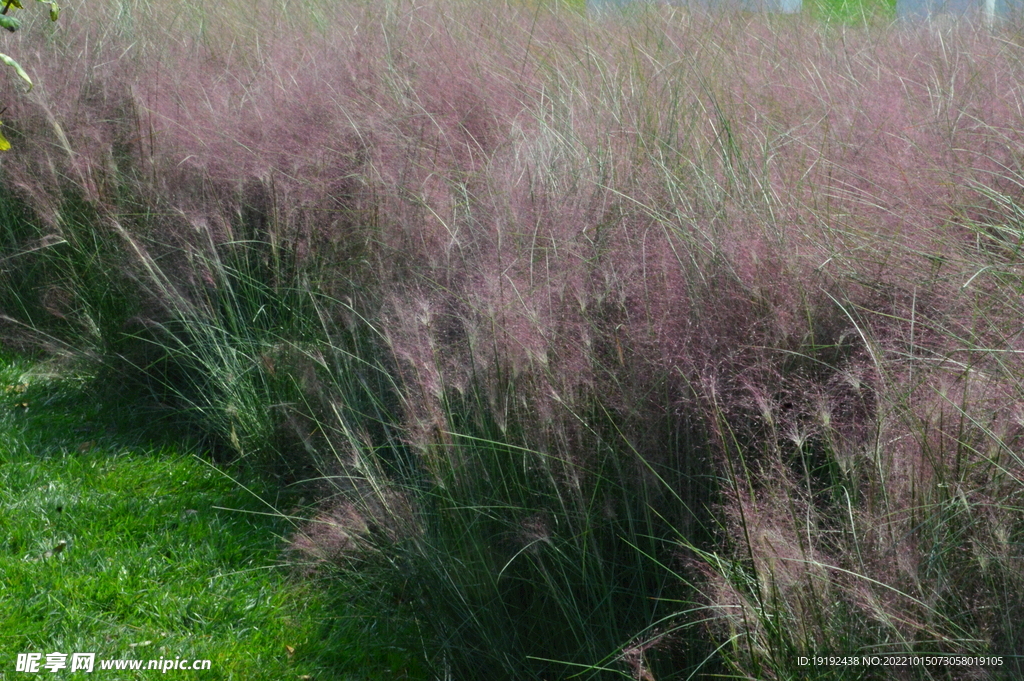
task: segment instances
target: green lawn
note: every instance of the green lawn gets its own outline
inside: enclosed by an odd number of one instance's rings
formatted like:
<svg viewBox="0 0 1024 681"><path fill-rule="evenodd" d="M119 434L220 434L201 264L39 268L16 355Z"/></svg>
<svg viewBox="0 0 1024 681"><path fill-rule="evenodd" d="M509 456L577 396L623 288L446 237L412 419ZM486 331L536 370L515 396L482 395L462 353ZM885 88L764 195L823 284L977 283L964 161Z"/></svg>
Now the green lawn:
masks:
<svg viewBox="0 0 1024 681"><path fill-rule="evenodd" d="M231 478L223 470L174 446L154 444L137 434L125 409L104 406L74 381L32 379L25 364L4 362L0 371L0 678L14 677L17 653L96 653L96 659L211 659L210 671L194 672L207 679L400 678L408 668L405 652L371 636L382 623L358 615L344 596L323 591L315 581L300 584L282 561L284 538L294 528L289 520L272 512L275 507L289 512L300 502ZM93 672L105 678L151 678L157 671L100 671Z"/></svg>

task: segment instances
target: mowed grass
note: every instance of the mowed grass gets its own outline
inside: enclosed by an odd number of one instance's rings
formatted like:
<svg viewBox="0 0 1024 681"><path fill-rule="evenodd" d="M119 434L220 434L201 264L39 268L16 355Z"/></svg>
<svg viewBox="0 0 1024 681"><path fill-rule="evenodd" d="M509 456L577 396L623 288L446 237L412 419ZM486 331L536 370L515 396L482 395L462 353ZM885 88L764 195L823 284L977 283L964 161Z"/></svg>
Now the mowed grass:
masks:
<svg viewBox="0 0 1024 681"><path fill-rule="evenodd" d="M377 621L359 615L338 595L320 589L316 582L292 580L293 568L281 560L283 540L292 528L289 519L275 511L276 505L303 501L277 495L267 499L255 483L247 485L200 458L172 445L153 444L131 430L130 403L113 409L91 399L79 381L33 378L26 364L4 361L0 370L0 678L14 673L17 653L96 653L96 674L110 678L151 678L153 671L99 671L100 659L211 659L211 670L195 673L209 679L401 678L409 665L393 634L372 648Z"/></svg>

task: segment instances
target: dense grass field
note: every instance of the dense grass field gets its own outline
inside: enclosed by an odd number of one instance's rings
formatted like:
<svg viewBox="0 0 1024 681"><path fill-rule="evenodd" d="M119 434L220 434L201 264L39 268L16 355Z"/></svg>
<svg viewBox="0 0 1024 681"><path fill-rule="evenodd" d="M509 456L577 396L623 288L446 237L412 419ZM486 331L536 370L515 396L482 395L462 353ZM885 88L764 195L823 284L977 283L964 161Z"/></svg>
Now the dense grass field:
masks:
<svg viewBox="0 0 1024 681"><path fill-rule="evenodd" d="M79 641L113 625L111 652L146 639L176 655L217 648L223 665L252 665L267 674L434 679L1014 679L1024 676L1024 259L1024 43L1017 23L893 24L891 5L813 5L803 16L706 13L658 3L592 16L571 5L424 0L184 3L128 0L71 4L56 25L30 19L2 48L30 69L37 88L7 99L3 130L15 148L0 159L0 337L9 353L30 353L96 391L115 386L115 403L174 436L172 443L125 456L82 416L53 425L66 444L11 448L3 492L24 519L6 531L17 614L4 622L4 641ZM801 665L802 655L949 654L986 662L836 667ZM295 630L315 650L303 662L280 651ZM200 609L186 585L206 582L224 599ZM87 530L97 511L111 506L132 518ZM308 494L298 520L279 496ZM196 532L199 549L181 552L174 538ZM68 615L33 591L48 583ZM302 567L287 580L269 567L277 561ZM135 613L142 592L166 601ZM281 614L307 600L311 619ZM121 553L71 540L86 533ZM3 417L15 428L19 393Z"/></svg>

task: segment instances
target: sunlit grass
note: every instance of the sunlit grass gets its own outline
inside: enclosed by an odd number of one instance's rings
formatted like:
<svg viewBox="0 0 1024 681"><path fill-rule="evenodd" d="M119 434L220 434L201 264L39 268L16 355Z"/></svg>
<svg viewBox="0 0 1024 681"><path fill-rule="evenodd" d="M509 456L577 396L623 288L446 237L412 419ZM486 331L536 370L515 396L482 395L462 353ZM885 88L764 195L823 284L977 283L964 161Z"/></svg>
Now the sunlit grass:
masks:
<svg viewBox="0 0 1024 681"><path fill-rule="evenodd" d="M42 378L24 362L4 362L0 373L0 660L11 673L17 653L92 652L100 659L208 658L213 664L203 675L213 679L399 678L410 669L410 657L392 641L374 638L391 627L358 610L323 586L295 581L303 568L283 559L283 541L305 509L305 500L232 477L232 473L192 454L184 442L152 443L124 425L131 420L131 404L103 405L79 381ZM154 672L120 672L122 678L146 678Z"/></svg>

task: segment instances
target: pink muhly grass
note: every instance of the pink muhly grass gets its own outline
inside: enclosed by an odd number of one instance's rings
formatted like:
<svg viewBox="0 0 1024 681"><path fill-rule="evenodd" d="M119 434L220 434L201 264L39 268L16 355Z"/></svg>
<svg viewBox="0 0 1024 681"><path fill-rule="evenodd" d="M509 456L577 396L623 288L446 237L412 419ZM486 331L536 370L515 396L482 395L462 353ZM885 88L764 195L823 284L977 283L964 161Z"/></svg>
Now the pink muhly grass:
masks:
<svg viewBox="0 0 1024 681"><path fill-rule="evenodd" d="M442 3L316 6L323 14L288 18L294 35L209 9L209 27L187 33L188 16L160 15L175 31L103 20L73 13L59 30L57 54L32 63L38 92L11 105L10 124L19 153L4 158L5 177L54 235L69 230L66 198L75 194L113 234L132 237L121 266L141 278L139 260L162 263L165 288L213 319L220 261L244 243L269 244L253 268L272 287L306 287L319 296L317 324L328 336L368 316L397 386L401 438L440 480L469 460L455 430L490 425L550 467L547 476L582 500L603 447L613 447L624 487L644 489L667 519L689 522L657 475L715 465L728 486L714 508L724 535L699 567L715 637L748 636L746 672L772 657L771 645L807 651L840 640L897 646L923 638L949 648L1012 640L1013 627L984 613L1000 602L991 585L1010 582L1020 515L1008 503L1019 490L1021 417L1011 408L1021 397L1018 207L1020 193L1020 47L1013 38L967 27L942 34L900 26L867 30L707 16L659 7L620 22L505 6ZM318 560L339 559L365 530L365 510L343 505L319 520L333 526L295 542ZM301 345L306 371L296 379L310 420L331 418L330 359ZM310 448L373 449L337 423L300 437ZM536 514L519 523L519 541L546 542L554 522ZM959 505L969 519L961 536L927 514ZM821 627L769 632L771 607L788 622L810 618ZM634 641L622 653L636 675L646 674L645 644ZM43 305L61 317L76 307L55 290ZM980 602L973 625L949 613ZM415 521L406 511L380 515L383 524ZM985 578L971 581L970 566L985 563ZM942 586L949 576L965 582L962 592Z"/></svg>

